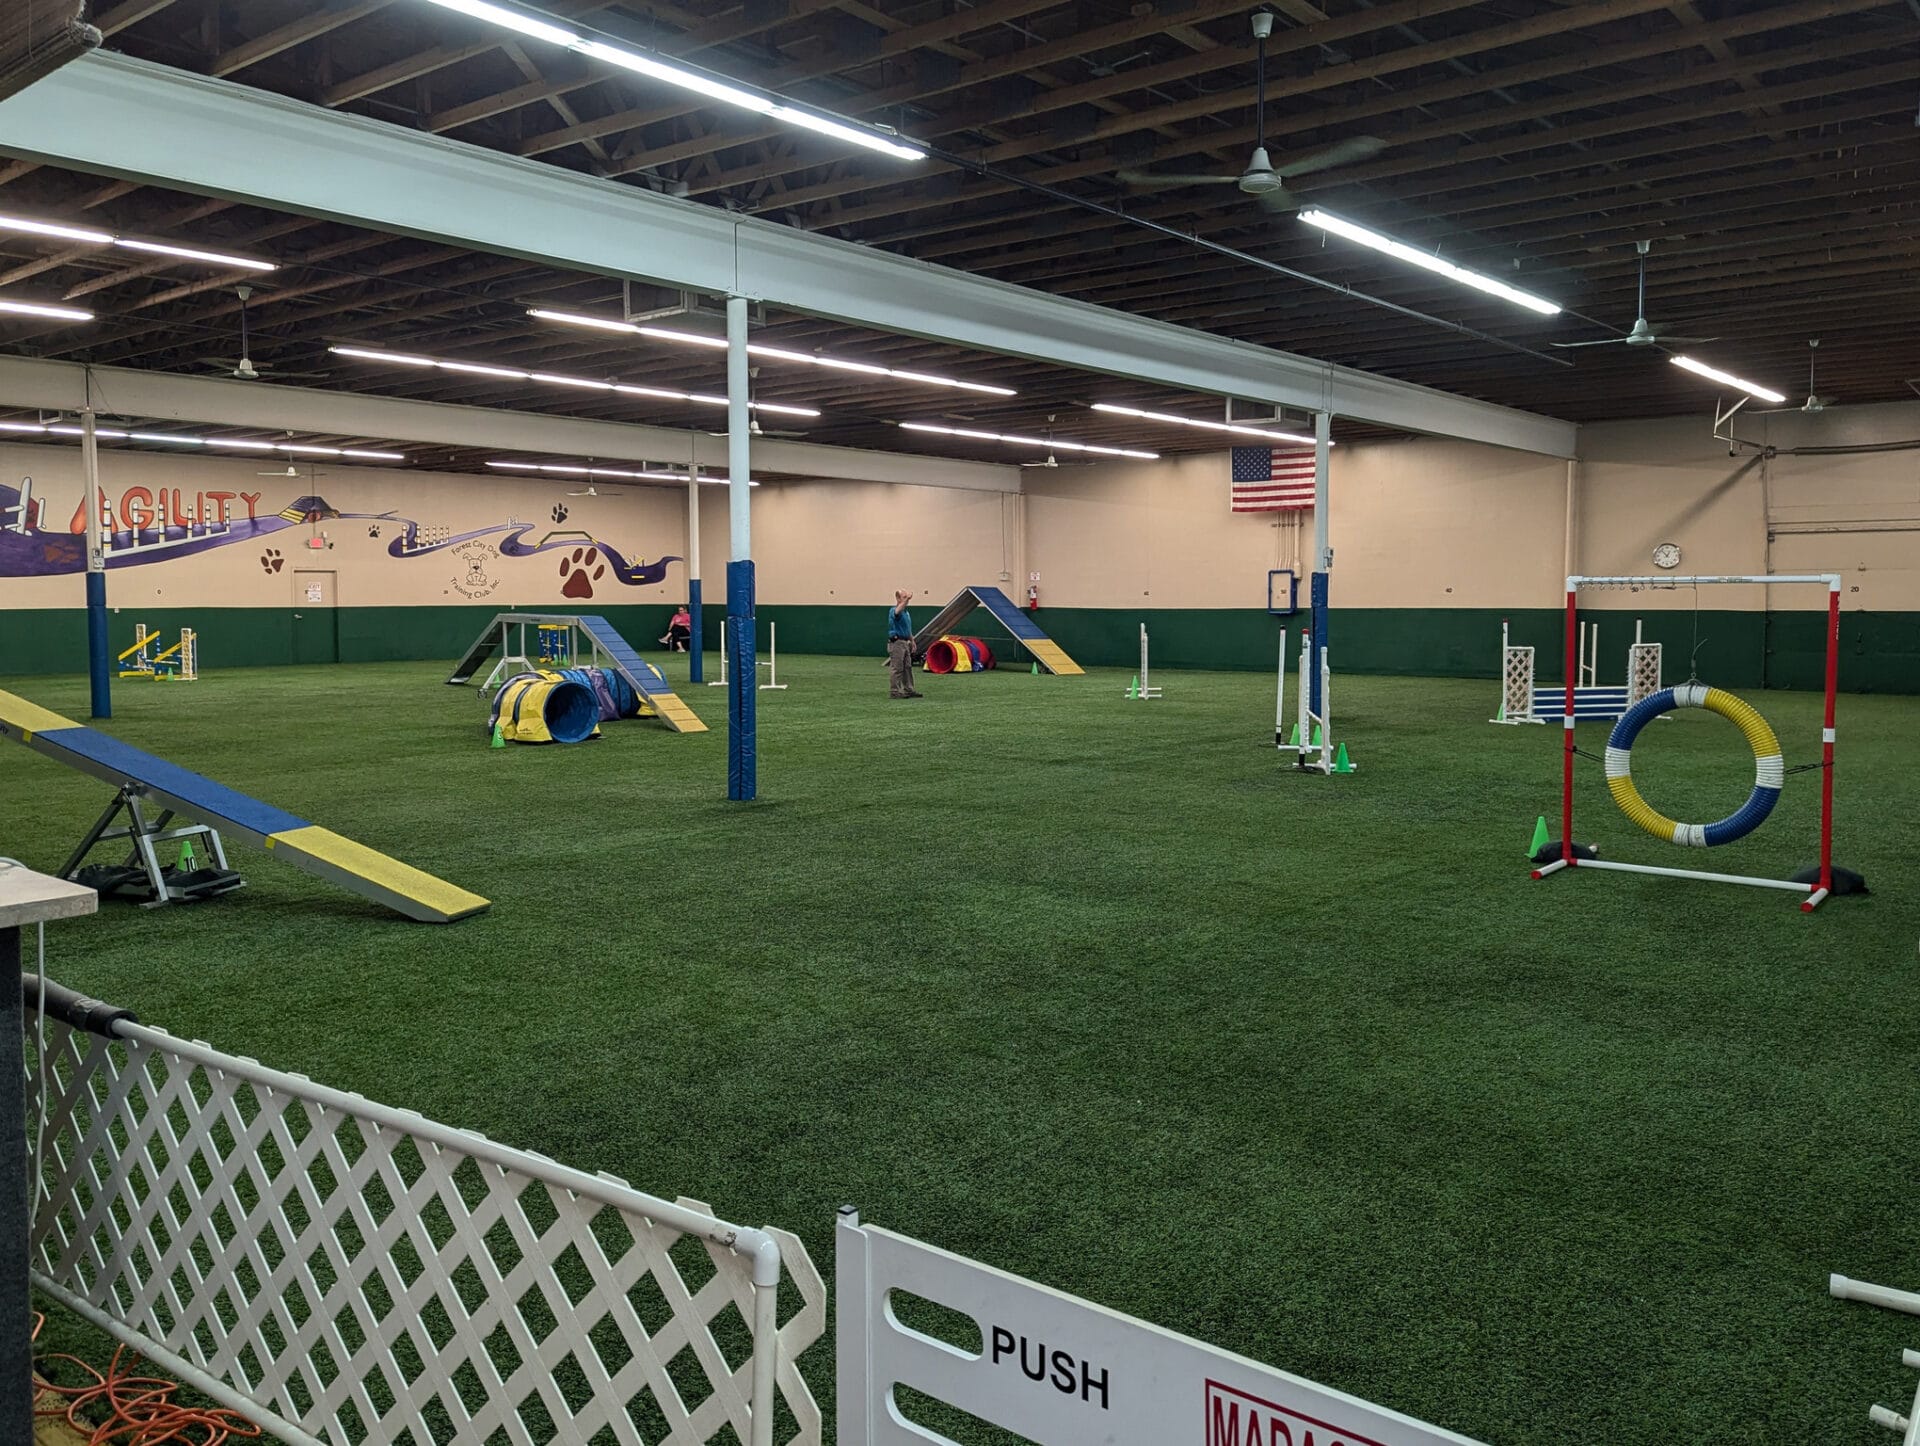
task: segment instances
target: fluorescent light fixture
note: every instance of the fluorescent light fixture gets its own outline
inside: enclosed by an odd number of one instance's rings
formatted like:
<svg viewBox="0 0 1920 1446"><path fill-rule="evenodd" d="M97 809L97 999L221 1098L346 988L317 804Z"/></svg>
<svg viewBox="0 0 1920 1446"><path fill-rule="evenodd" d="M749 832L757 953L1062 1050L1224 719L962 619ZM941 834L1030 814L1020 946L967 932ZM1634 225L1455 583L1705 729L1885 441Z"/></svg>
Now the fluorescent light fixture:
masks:
<svg viewBox="0 0 1920 1446"><path fill-rule="evenodd" d="M119 430L95 426L95 437L101 440L121 440L198 447L211 447L252 452L282 452L290 455L344 457L363 460L405 462L405 455L397 452L263 441L250 439L198 436ZM79 438L85 432L81 426L68 423L38 423L0 422L0 432L31 433Z"/></svg>
<svg viewBox="0 0 1920 1446"><path fill-rule="evenodd" d="M574 32L506 7L488 3L484 0L431 0L442 7L499 25L530 37L566 47L574 47L583 44L583 38Z"/></svg>
<svg viewBox="0 0 1920 1446"><path fill-rule="evenodd" d="M352 358L431 369L437 367L438 363L429 358L414 355L342 346L329 346L331 354Z"/></svg>
<svg viewBox="0 0 1920 1446"><path fill-rule="evenodd" d="M429 0L434 4L550 43L604 64L624 69L717 102L745 110L903 160L925 160L926 151L880 127L869 126L781 100L654 53L584 35L519 9L482 0Z"/></svg>
<svg viewBox="0 0 1920 1446"><path fill-rule="evenodd" d="M14 231L98 245L110 244L114 239L111 234L73 226L35 221L23 218L0 217L0 230Z"/></svg>
<svg viewBox="0 0 1920 1446"><path fill-rule="evenodd" d="M525 472L626 480L647 480L687 482L689 474L685 471L646 470L636 471L575 465L537 464L494 459L486 464L489 468ZM701 476L700 481L705 485L729 485L729 477ZM762 485L759 481L749 480L749 486L756 487Z"/></svg>
<svg viewBox="0 0 1920 1446"><path fill-rule="evenodd" d="M93 312L72 308L4 300L0 300L0 312L24 315L56 320L89 321L94 319Z"/></svg>
<svg viewBox="0 0 1920 1446"><path fill-rule="evenodd" d="M93 229L32 220L27 218L0 216L0 231L12 231L95 245L111 245L138 251L266 272L277 270L276 264L248 257L117 235Z"/></svg>
<svg viewBox="0 0 1920 1446"><path fill-rule="evenodd" d="M970 439L1000 442L1043 449L1047 451L1063 450L1080 453L1145 460L1158 460L1159 454L1145 451L1117 448L1052 439L1045 439L1003 434L980 430L916 423L899 423L902 429L918 432L946 435Z"/></svg>
<svg viewBox="0 0 1920 1446"><path fill-rule="evenodd" d="M113 244L127 249L266 272L278 269L274 263L235 255L117 236Z"/></svg>
<svg viewBox="0 0 1920 1446"><path fill-rule="evenodd" d="M1443 276L1462 285L1510 302L1542 315L1555 315L1562 309L1558 304L1465 268L1319 209L1307 209L1299 213L1300 220L1409 264Z"/></svg>
<svg viewBox="0 0 1920 1446"><path fill-rule="evenodd" d="M901 160L916 161L925 159L925 152L912 144L888 137L878 132L784 104L777 104L769 111L770 117L852 144L880 152Z"/></svg>
<svg viewBox="0 0 1920 1446"><path fill-rule="evenodd" d="M749 354L765 359L891 378L896 380L1002 397L1018 395L1014 389L852 360L795 351L756 343L748 343ZM526 313L534 318L636 336L664 342L723 351L728 343L722 338L568 312L536 308Z"/></svg>
<svg viewBox="0 0 1920 1446"><path fill-rule="evenodd" d="M1784 403L1785 395L1722 371L1684 355L1676 355L1669 358L1673 364L1707 379L1745 392L1761 400L1775 404Z"/></svg>
<svg viewBox="0 0 1920 1446"><path fill-rule="evenodd" d="M1210 421L1118 405L1101 403L1091 404L1094 411L1163 423L1265 439L1311 444L1316 440L1311 436L1249 425Z"/></svg>
<svg viewBox="0 0 1920 1446"><path fill-rule="evenodd" d="M602 381L591 378L448 360L355 347L331 346L328 351L336 355L380 363L386 363L574 388L614 392L628 395L720 407L728 406L726 397ZM749 404L750 411L814 419L821 415L817 409L784 404L754 402Z"/></svg>

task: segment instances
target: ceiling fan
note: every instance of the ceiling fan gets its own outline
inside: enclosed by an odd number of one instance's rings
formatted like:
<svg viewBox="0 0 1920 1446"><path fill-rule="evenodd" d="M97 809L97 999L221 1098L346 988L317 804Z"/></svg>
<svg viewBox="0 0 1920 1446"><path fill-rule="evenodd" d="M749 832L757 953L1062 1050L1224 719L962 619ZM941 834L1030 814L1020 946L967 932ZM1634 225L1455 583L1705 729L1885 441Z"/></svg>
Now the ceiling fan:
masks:
<svg viewBox="0 0 1920 1446"><path fill-rule="evenodd" d="M1658 344L1700 344L1713 341L1719 338L1674 335L1670 328L1650 325L1645 317L1646 261L1651 245L1651 240L1639 240L1634 243L1639 256L1636 318L1631 329L1625 335L1594 341L1551 344L1556 348L1569 349L1618 344L1633 346L1648 346Z"/></svg>
<svg viewBox="0 0 1920 1446"><path fill-rule="evenodd" d="M1055 469L1067 466L1080 466L1093 465L1092 460L1063 463L1057 459L1052 442L1052 431L1057 414L1049 414L1047 419L1048 425L1046 430L1047 452L1045 459L1038 461L1024 461L1018 464L1024 468L1038 468Z"/></svg>
<svg viewBox="0 0 1920 1446"><path fill-rule="evenodd" d="M749 411L748 434L753 437L790 438L800 438L809 435L805 431L790 429L766 429L761 426L757 411ZM758 366L749 367L749 403L753 400L753 383L757 382L760 371ZM719 431L708 431L707 435L714 437L724 437L729 434L724 430Z"/></svg>
<svg viewBox="0 0 1920 1446"><path fill-rule="evenodd" d="M1767 412L1798 412L1810 414L1820 413L1837 401L1835 397L1819 395L1815 389L1815 362L1820 341L1817 337L1808 340L1809 352L1809 392L1804 402L1801 406L1766 409Z"/></svg>
<svg viewBox="0 0 1920 1446"><path fill-rule="evenodd" d="M604 491L599 490L595 485L590 483L587 488L581 491L573 491L563 494L569 497L598 497L620 495L624 495L624 489L608 489Z"/></svg>
<svg viewBox="0 0 1920 1446"><path fill-rule="evenodd" d="M266 373L272 373L281 379L308 378L323 378L331 375L330 371L283 371L268 363L257 363L250 357L250 347L247 304L253 292L252 286L242 285L234 289L240 301L240 354L238 358L222 357L204 357L199 359L201 365L209 367L228 377L244 380L256 380Z"/></svg>
<svg viewBox="0 0 1920 1446"><path fill-rule="evenodd" d="M1265 43L1273 28L1273 14L1263 9L1252 13L1251 24L1258 48L1256 63L1256 146L1244 170L1237 176L1128 170L1117 171L1115 178L1128 187L1139 190L1205 185L1232 185L1255 200L1262 209L1276 213L1298 210L1301 202L1285 188L1287 179L1370 158L1385 148L1387 142L1372 136L1352 137L1275 167L1265 146Z"/></svg>

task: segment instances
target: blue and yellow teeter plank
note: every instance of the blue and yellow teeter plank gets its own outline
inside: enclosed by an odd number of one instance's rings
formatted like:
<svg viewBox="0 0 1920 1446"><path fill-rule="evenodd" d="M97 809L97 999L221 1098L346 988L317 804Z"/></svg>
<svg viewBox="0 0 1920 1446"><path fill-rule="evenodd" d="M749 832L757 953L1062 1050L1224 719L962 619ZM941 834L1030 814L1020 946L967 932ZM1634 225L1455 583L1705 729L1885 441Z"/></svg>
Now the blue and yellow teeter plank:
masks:
<svg viewBox="0 0 1920 1446"><path fill-rule="evenodd" d="M110 736L58 715L14 694L0 690L0 734L116 787L132 782L166 808L268 850L310 874L423 922L448 923L488 909L489 900Z"/></svg>

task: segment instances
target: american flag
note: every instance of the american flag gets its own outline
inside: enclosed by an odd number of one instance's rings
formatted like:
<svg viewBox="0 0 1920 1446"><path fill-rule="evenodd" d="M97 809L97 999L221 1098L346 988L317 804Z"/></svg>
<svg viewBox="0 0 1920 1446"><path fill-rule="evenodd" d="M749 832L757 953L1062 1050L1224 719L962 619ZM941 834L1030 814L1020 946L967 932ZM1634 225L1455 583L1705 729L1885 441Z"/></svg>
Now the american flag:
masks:
<svg viewBox="0 0 1920 1446"><path fill-rule="evenodd" d="M1245 512L1311 509L1314 499L1314 449L1310 446L1249 446L1231 448L1231 510Z"/></svg>

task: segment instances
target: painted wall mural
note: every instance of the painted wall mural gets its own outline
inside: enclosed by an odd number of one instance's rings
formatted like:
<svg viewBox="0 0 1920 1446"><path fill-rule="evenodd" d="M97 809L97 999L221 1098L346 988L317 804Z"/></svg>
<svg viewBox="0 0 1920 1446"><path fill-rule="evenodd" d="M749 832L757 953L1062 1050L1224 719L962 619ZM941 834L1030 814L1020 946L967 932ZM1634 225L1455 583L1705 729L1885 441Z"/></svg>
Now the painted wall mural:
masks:
<svg viewBox="0 0 1920 1446"><path fill-rule="evenodd" d="M367 521L369 538L380 539L393 529L384 554L400 562L447 552L457 567L451 586L466 597L483 598L505 583L503 560L518 562L554 554L543 566L557 566L563 596L591 600L597 584L609 580L631 588L661 584L676 556L630 560L615 546L583 529L562 527L569 515L563 504L552 507L553 526L508 517L503 522L457 532L402 517L393 511L346 513L314 494L299 495L277 510L262 510L262 491L199 491L131 486L115 500L103 491L98 497L109 569L151 565L238 544L261 545L260 567L267 576L279 575L289 564L285 548L263 541L287 529L337 520ZM64 525L48 526L49 500L36 494L30 477L16 487L0 484L0 577L48 577L84 572L87 550L85 501L78 502Z"/></svg>

